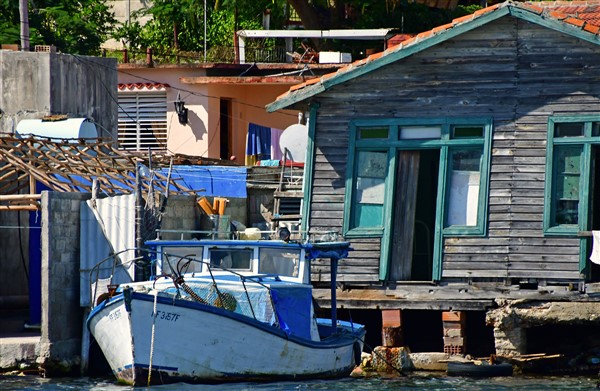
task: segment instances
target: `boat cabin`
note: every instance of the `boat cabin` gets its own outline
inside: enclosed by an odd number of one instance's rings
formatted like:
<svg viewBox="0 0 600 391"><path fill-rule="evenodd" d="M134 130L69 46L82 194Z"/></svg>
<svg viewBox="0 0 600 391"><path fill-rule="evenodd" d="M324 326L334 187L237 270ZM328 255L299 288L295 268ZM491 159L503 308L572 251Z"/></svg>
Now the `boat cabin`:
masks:
<svg viewBox="0 0 600 391"><path fill-rule="evenodd" d="M163 274L171 274L176 267L183 267L181 259L189 259L201 261L197 262L192 261L183 269L184 273L201 274L207 274L210 268L212 272L219 273L223 270L230 270L243 276L258 275L275 275L283 281L307 284L309 283L309 267L305 258L305 248L297 243L288 243L277 240L153 240L145 243L154 250L153 261L155 265L154 272L156 276Z"/></svg>

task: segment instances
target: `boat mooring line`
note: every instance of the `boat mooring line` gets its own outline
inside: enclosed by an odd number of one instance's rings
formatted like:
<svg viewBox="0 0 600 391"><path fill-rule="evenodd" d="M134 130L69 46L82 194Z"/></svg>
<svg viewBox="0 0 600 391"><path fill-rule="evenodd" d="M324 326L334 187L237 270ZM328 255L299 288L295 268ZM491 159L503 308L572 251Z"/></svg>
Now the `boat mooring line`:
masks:
<svg viewBox="0 0 600 391"><path fill-rule="evenodd" d="M157 308L157 304L158 292L155 292L154 304L153 313L153 319L151 337L150 355L149 360L149 365L148 376L147 385L150 386L151 382L152 365L153 355L155 336L155 328L156 320L157 312L156 314Z"/></svg>
<svg viewBox="0 0 600 391"><path fill-rule="evenodd" d="M389 360L376 351L375 349L365 342L364 338L358 338L367 348L371 349L372 353L376 355L381 359L388 365L402 376L407 376L403 373L402 369L397 367Z"/></svg>

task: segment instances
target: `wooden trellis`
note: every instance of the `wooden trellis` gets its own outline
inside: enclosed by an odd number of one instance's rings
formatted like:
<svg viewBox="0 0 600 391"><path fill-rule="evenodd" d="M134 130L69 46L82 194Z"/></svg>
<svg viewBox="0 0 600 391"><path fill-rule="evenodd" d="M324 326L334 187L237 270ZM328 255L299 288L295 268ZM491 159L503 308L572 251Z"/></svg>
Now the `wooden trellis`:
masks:
<svg viewBox="0 0 600 391"><path fill-rule="evenodd" d="M102 193L109 195L134 193L136 189L136 166L138 162L148 167L151 161L147 153L119 150L112 140L102 139L68 139L60 140L36 137L18 138L9 136L0 138L0 210L38 210L40 195L36 195L35 182L40 182L52 190L63 192L91 192L94 179L99 184ZM147 193L150 189L167 191L167 185L171 193L182 194L195 194L195 191L159 172L153 170L152 181L146 177L141 182L142 193ZM153 168L167 167L171 164L223 164L224 162L214 159L198 158L178 155L174 156L151 156Z"/></svg>

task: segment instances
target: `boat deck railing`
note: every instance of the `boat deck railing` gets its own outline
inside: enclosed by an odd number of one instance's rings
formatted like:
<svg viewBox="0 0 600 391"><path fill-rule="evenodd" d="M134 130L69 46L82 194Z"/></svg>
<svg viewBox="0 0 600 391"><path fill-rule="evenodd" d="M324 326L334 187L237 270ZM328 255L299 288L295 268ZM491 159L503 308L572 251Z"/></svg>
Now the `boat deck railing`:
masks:
<svg viewBox="0 0 600 391"><path fill-rule="evenodd" d="M219 266L190 255L179 255L160 252L163 258L170 266L171 274L152 275L145 281L135 283L131 281L134 286L142 286L150 290L160 291L176 298L193 301L237 312L263 322L265 317L257 316L256 306L257 302L250 297L256 297L257 286L265 291L262 307L268 306L272 315L272 322L279 327L278 320L274 313L274 303L268 283L276 281L281 281L277 275L260 274L256 275L245 275L234 270ZM158 251L147 249L135 249L144 254L134 258L127 264L122 264L119 256L134 249L128 249L119 252L108 257L97 264L90 271L90 279L92 287L90 291L92 308L120 292L119 284L113 284L112 277L116 268L122 266L128 268L132 265L137 269L146 269L150 266L147 260L149 255L159 253ZM101 267L112 260L112 275L108 278L100 278L100 271ZM206 272L200 273L187 273L192 263L200 263L206 267ZM228 287L233 282L239 282L242 289L235 294ZM161 279L168 279L173 282L166 289L158 287ZM204 276L203 281L192 277ZM220 272L218 278L214 277L216 271ZM248 283L252 285L251 292Z"/></svg>

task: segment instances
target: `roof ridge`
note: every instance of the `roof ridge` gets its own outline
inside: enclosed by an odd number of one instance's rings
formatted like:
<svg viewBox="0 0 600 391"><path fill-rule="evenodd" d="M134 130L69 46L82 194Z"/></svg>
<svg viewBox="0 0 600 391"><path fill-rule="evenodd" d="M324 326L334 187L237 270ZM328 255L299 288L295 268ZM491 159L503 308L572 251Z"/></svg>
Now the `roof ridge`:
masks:
<svg viewBox="0 0 600 391"><path fill-rule="evenodd" d="M292 93L309 86L320 84L324 88L323 83L328 80L357 69L392 54L421 43L455 28L471 22L484 16L489 15L496 11L508 8L509 14L513 10L521 10L538 16L543 19L552 19L571 26L587 33L595 35L596 39L600 39L600 17L599 24L595 24L567 13L556 11L544 6L547 3L562 3L566 1L536 1L520 2L513 0L507 0L478 10L471 14L456 18L448 23L420 33L410 38L390 47L381 52L372 54L363 59L357 60L333 72L321 76L293 86L287 91L277 97L275 102L271 103L268 107L279 101ZM571 4L582 3L598 5L600 14L600 0L578 0L570 2L565 2Z"/></svg>

